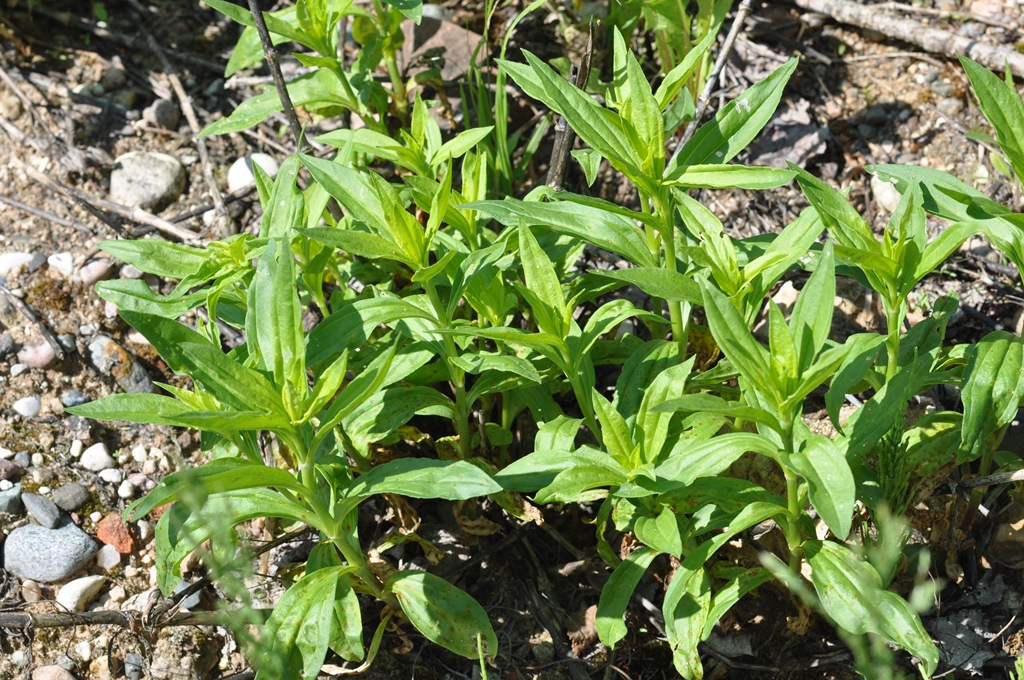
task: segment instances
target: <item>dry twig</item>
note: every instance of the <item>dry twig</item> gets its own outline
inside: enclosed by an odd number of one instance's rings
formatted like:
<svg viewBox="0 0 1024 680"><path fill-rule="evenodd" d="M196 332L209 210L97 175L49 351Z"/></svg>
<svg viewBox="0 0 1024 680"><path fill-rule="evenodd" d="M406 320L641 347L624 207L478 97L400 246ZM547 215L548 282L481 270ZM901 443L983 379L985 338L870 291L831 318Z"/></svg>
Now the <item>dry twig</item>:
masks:
<svg viewBox="0 0 1024 680"><path fill-rule="evenodd" d="M569 156L575 140L575 134L564 117L560 115L555 123L555 135L546 183L554 192L562 189ZM572 72L570 76L571 84L579 89L585 89L589 77L594 46L594 26L591 20L587 43L579 65L572 67Z"/></svg>
<svg viewBox="0 0 1024 680"><path fill-rule="evenodd" d="M987 68L1001 72L1008 62L1015 75L1024 77L1024 56L1011 47L995 46L944 30L927 26L918 21L879 10L877 5L862 5L850 0L789 0L802 9L827 15L839 22L875 31L884 35L916 45L930 52L949 56L964 55L978 62Z"/></svg>
<svg viewBox="0 0 1024 680"><path fill-rule="evenodd" d="M46 341L50 345L58 359L63 359L65 354L63 349L54 335L45 324L26 303L16 296L4 285L0 284L0 296L4 297L14 307L29 321L35 326Z"/></svg>
<svg viewBox="0 0 1024 680"><path fill-rule="evenodd" d="M298 150L303 151L306 143L302 134L302 129L288 92L281 69L278 53L273 43L257 0L248 0L248 4L260 38L266 60L272 76L287 119L295 137Z"/></svg>
<svg viewBox="0 0 1024 680"><path fill-rule="evenodd" d="M678 141L671 157L666 166L666 174L674 164L682 149L693 136L707 108L710 98L716 87L719 77L748 14L750 13L752 4L751 0L743 0L739 7L731 29L724 42L712 71L697 102L694 118L688 125L683 135Z"/></svg>

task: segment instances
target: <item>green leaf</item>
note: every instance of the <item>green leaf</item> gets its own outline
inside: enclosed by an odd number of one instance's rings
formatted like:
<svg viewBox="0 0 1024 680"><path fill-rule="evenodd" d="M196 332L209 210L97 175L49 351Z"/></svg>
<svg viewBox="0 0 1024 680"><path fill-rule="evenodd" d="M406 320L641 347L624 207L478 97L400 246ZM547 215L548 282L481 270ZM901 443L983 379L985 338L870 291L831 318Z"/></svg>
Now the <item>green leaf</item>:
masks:
<svg viewBox="0 0 1024 680"><path fill-rule="evenodd" d="M384 0L385 3L399 10L403 15L412 20L415 24L419 25L423 11L423 0Z"/></svg>
<svg viewBox="0 0 1024 680"><path fill-rule="evenodd" d="M450 399L434 389L426 387L395 387L373 394L357 405L341 423L345 432L359 451L365 453L369 444L387 437L418 413L428 412L450 418L454 417L453 406Z"/></svg>
<svg viewBox="0 0 1024 680"><path fill-rule="evenodd" d="M179 296L166 296L155 294L143 280L117 279L116 280L99 282L95 289L101 298L116 305L121 310L162 317L173 320L206 303L208 295L205 291Z"/></svg>
<svg viewBox="0 0 1024 680"><path fill-rule="evenodd" d="M541 331L559 338L567 338L569 329L567 307L558 277L551 262L529 229L523 225L519 227L520 254L526 288L520 290L533 294L528 297L537 325Z"/></svg>
<svg viewBox="0 0 1024 680"><path fill-rule="evenodd" d="M421 571L398 571L388 577L384 585L385 592L391 593L398 599L403 612L416 629L431 641L457 654L474 659L478 657L478 636L483 642L483 653L490 658L498 654L498 642L485 611L471 596L435 575Z"/></svg>
<svg viewBox="0 0 1024 680"><path fill-rule="evenodd" d="M880 254L880 246L868 224L842 195L825 182L815 177L806 171L793 164L789 164L791 169L797 172L796 179L804 194L821 218L829 232L838 243L848 248Z"/></svg>
<svg viewBox="0 0 1024 680"><path fill-rule="evenodd" d="M644 232L630 219L595 206L583 205L567 201L557 202L533 202L507 198L502 201L481 201L464 204L462 208L476 210L489 216L506 226L517 227L523 222L531 226L541 226L557 233L568 235L613 252L640 266L656 267L657 263L646 244Z"/></svg>
<svg viewBox="0 0 1024 680"><path fill-rule="evenodd" d="M657 267L636 267L620 270L596 270L589 272L587 276L598 276L625 282L636 286L649 295L673 301L689 302L693 304L703 304L699 286L690 278L676 271Z"/></svg>
<svg viewBox="0 0 1024 680"><path fill-rule="evenodd" d="M839 421L840 410L851 390L861 383L873 367L879 353L879 346L885 342L885 336L878 334L859 334L864 340L859 340L855 349L848 353L832 379L829 389L825 396L825 400L830 419L838 431L842 433L843 429Z"/></svg>
<svg viewBox="0 0 1024 680"><path fill-rule="evenodd" d="M538 490L534 501L540 504L556 502L578 502L585 492L598 488L619 486L627 481L628 477L618 464L606 455L609 460L598 463L577 465L558 473L548 485Z"/></svg>
<svg viewBox="0 0 1024 680"><path fill-rule="evenodd" d="M353 571L354 567L330 567L307 574L286 591L275 607L262 632L261 639L270 642L260 661L260 666L275 674L281 670L279 666L296 648L302 657L303 677L314 678L318 675L326 657L331 637L332 625L335 614L335 600L338 583L349 572Z"/></svg>
<svg viewBox="0 0 1024 680"><path fill-rule="evenodd" d="M769 76L751 87L716 113L713 119L701 126L680 152L675 163L667 169L671 174L679 167L712 163L719 164L727 163L751 142L771 118L781 98L784 87L797 66L799 59L792 59L780 67Z"/></svg>
<svg viewBox="0 0 1024 680"><path fill-rule="evenodd" d="M540 449L515 461L497 473L494 478L505 490L525 492L535 491L548 485L562 472L576 468L605 466L614 474L626 477L625 470L605 452L588 447L582 447L578 450L560 449ZM556 429L562 431L563 437L554 437L550 431L545 438L555 444L570 445L581 420L567 418L562 421L553 421Z"/></svg>
<svg viewBox="0 0 1024 680"><path fill-rule="evenodd" d="M1024 177L1024 103L1014 87L969 58L960 55L960 61L970 80L984 115L993 126L1000 147L1018 178Z"/></svg>
<svg viewBox="0 0 1024 680"><path fill-rule="evenodd" d="M1024 395L1024 340L1006 331L993 331L968 350L968 359L961 384L961 396L964 406L964 415L960 451L963 459L971 460L994 448L999 442L990 441L993 436L1014 419Z"/></svg>
<svg viewBox="0 0 1024 680"><path fill-rule="evenodd" d="M303 400L308 392L305 365L305 338L301 322L302 307L297 293L295 264L289 236L271 240L263 254L252 281L249 298L249 312L253 317L252 328L256 329L256 336L248 338L249 342L259 347L260 364L272 373L278 386L282 389L289 384L294 395ZM298 417L298 413L292 413L293 418Z"/></svg>
<svg viewBox="0 0 1024 680"><path fill-rule="evenodd" d="M324 227L316 227L300 230L304 235L313 240L342 250L347 253L370 259L390 259L414 266L408 257L393 241L368 232L351 229Z"/></svg>
<svg viewBox="0 0 1024 680"><path fill-rule="evenodd" d="M667 73L654 94L656 100L660 109L663 110L674 101L698 66L701 62L701 58L710 50L717 36L721 23L717 23L698 43L691 48L682 61ZM689 98L688 92L684 97Z"/></svg>
<svg viewBox="0 0 1024 680"><path fill-rule="evenodd" d="M103 241L97 244L98 248L125 263L133 265L144 272L167 278L182 279L198 271L215 256L217 251L174 243L158 239L123 239Z"/></svg>
<svg viewBox="0 0 1024 680"><path fill-rule="evenodd" d="M645 392L634 424L634 439L642 445L642 460L646 463L653 463L658 459L667 439L672 414L658 409L658 405L665 402L671 395L683 393L688 378L695 362L695 355L690 358L659 373Z"/></svg>
<svg viewBox="0 0 1024 680"><path fill-rule="evenodd" d="M685 519L674 512L672 508L662 507L655 517L641 516L636 519L634 527L634 532L639 540L646 545L679 558L683 557L684 541L683 535Z"/></svg>
<svg viewBox="0 0 1024 680"><path fill-rule="evenodd" d="M383 324L393 324L397 321L412 318L433 321L433 317L419 307L404 299L382 297L360 300L347 304L327 318L311 331L307 339L306 358L307 365L314 365L327 360L346 350L354 350L366 343L375 328Z"/></svg>
<svg viewBox="0 0 1024 680"><path fill-rule="evenodd" d="M705 640L712 634L713 628L730 609L745 595L773 578L771 571L758 567L749 569L739 569L739 573L729 579L727 583L714 593L702 636ZM729 574L738 568L734 567L728 570ZM715 568L715 575L720 576Z"/></svg>
<svg viewBox="0 0 1024 680"><path fill-rule="evenodd" d="M572 150L570 153L580 164L584 172L587 186L593 186L600 168L602 158L601 153L593 149L586 148Z"/></svg>
<svg viewBox="0 0 1024 680"><path fill-rule="evenodd" d="M665 323L664 318L637 307L627 300L620 299L610 301L597 309L588 320L578 346L574 351L581 355L589 353L591 349L601 335L606 333L626 319L633 317L639 318L652 323Z"/></svg>
<svg viewBox="0 0 1024 680"><path fill-rule="evenodd" d="M452 139L442 145L430 160L431 165L436 167L445 162L461 157L474 148L490 135L494 126L488 126L468 129L458 134Z"/></svg>
<svg viewBox="0 0 1024 680"><path fill-rule="evenodd" d="M667 637L673 652L673 662L676 670L683 678L694 679L703 678L703 668L697 646L704 640L703 632L707 622L711 604L711 584L703 565L697 564L689 568L678 567L666 591L663 606Z"/></svg>
<svg viewBox="0 0 1024 680"><path fill-rule="evenodd" d="M808 439L801 451L790 453L788 459L790 466L808 481L811 503L838 539L845 540L851 528L854 507L856 500L856 485L848 462L839 447L828 438L820 435L814 435Z"/></svg>
<svg viewBox="0 0 1024 680"><path fill-rule="evenodd" d="M746 321L735 308L731 301L709 283L701 279L700 284L703 292L704 304L711 333L725 355L748 381L757 388L763 390L774 390L769 381L768 354L749 331Z"/></svg>
<svg viewBox="0 0 1024 680"><path fill-rule="evenodd" d="M198 136L205 137L243 131L257 125L274 113L284 109L276 90L272 88L262 94L244 100L230 115L206 127ZM314 104L345 104L339 96L341 84L335 72L330 69L319 69L311 73L299 77L287 83L287 90L294 106L308 106Z"/></svg>
<svg viewBox="0 0 1024 680"><path fill-rule="evenodd" d="M258 409L270 413L285 414L281 396L263 375L238 363L218 349L208 344L186 342L179 344L178 349L191 365L190 376L199 383L220 401L230 404L240 410Z"/></svg>
<svg viewBox="0 0 1024 680"><path fill-rule="evenodd" d="M790 182L796 175L795 171L764 167L756 167L722 164L710 164L706 165L692 165L679 167L666 178L667 185L691 188L707 188L712 189L741 188L751 190L762 190L782 186Z"/></svg>
<svg viewBox="0 0 1024 680"><path fill-rule="evenodd" d="M653 340L646 343L633 353L623 366L616 384L614 402L619 413L628 420L634 419L642 400L644 392L658 374L669 367L679 363L679 343L662 340Z"/></svg>
<svg viewBox="0 0 1024 680"><path fill-rule="evenodd" d="M624 418L612 406L610 402L595 388L592 392L595 412L600 424L603 442L609 453L621 464L628 469L633 467L632 458L634 446L629 429Z"/></svg>
<svg viewBox="0 0 1024 680"><path fill-rule="evenodd" d="M502 70L510 75L527 95L541 101L552 110L566 118L573 130L589 146L598 151L620 169L628 169L627 175L640 175L638 170L640 161L633 149L623 120L613 112L602 107L580 89L569 83L532 53L523 50L529 65L517 64L501 59L497 61Z"/></svg>
<svg viewBox="0 0 1024 680"><path fill-rule="evenodd" d="M660 553L648 547L641 547L633 552L616 567L608 581L602 589L596 616L596 626L599 638L603 644L613 649L618 642L625 637L628 631L624 619L626 609L637 585L651 563Z"/></svg>
<svg viewBox="0 0 1024 680"><path fill-rule="evenodd" d="M732 464L747 452L753 452L773 458L777 457L778 447L765 437L752 433L732 432L716 436L709 440L686 446L680 450L674 449L667 459L654 469L655 477L688 486L698 479L704 477L712 477L727 470Z"/></svg>
<svg viewBox="0 0 1024 680"><path fill-rule="evenodd" d="M351 483L345 493L345 499L358 499L380 494L394 493L413 498L439 498L449 500L464 500L502 491L502 487L478 467L465 461L446 461L427 459L398 459L377 466Z"/></svg>
<svg viewBox="0 0 1024 680"><path fill-rule="evenodd" d="M811 579L825 612L842 628L854 634L875 633L896 644L922 660L924 676L928 677L935 671L939 660L938 651L917 615L907 602L894 593L883 590L880 576L869 563L861 559L844 546L832 542L809 541L804 544L805 555L812 568Z"/></svg>
<svg viewBox="0 0 1024 680"><path fill-rule="evenodd" d="M972 236L985 231L979 223L971 221L957 223L949 226L927 245L919 261L905 284L904 289L909 293L920 280L940 267L952 253L956 251L964 242Z"/></svg>
<svg viewBox="0 0 1024 680"><path fill-rule="evenodd" d="M764 424L781 433L782 427L777 418L766 410L738 402L726 400L710 394L701 393L685 395L664 401L654 406L654 410L664 412L682 411L693 413L713 413Z"/></svg>
<svg viewBox="0 0 1024 680"><path fill-rule="evenodd" d="M831 331L833 314L835 303L835 286L834 261L831 241L827 242L815 269L800 293L793 309L789 324L799 357L799 370L801 374L811 365L824 345Z"/></svg>

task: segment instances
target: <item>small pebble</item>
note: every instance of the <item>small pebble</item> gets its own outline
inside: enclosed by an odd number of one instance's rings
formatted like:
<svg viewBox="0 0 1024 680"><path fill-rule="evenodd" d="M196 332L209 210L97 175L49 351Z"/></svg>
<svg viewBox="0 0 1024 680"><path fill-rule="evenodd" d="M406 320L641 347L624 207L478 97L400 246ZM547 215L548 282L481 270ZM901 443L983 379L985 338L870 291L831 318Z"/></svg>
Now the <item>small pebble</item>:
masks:
<svg viewBox="0 0 1024 680"><path fill-rule="evenodd" d="M181 113L179 108L172 102L165 99L156 99L151 105L143 110L142 115L143 120L158 128L167 129L176 129L180 120Z"/></svg>
<svg viewBox="0 0 1024 680"><path fill-rule="evenodd" d="M22 466L26 468L31 465L31 460L29 455L27 451L19 451L14 457L15 462Z"/></svg>
<svg viewBox="0 0 1024 680"><path fill-rule="evenodd" d="M104 576L86 576L72 581L61 587L55 600L69 611L76 612L84 611L85 608L98 594L106 580Z"/></svg>
<svg viewBox="0 0 1024 680"><path fill-rule="evenodd" d="M44 255L19 252L0 253L0 277L9 278L9 275L14 271L24 267L32 271L38 268L46 259Z"/></svg>
<svg viewBox="0 0 1024 680"><path fill-rule="evenodd" d="M13 484L8 480L0 480L0 513L18 514L22 513L21 488L20 483Z"/></svg>
<svg viewBox="0 0 1024 680"><path fill-rule="evenodd" d="M136 487L130 480L123 480L118 488L117 493L118 497L127 500L133 498L136 492Z"/></svg>
<svg viewBox="0 0 1024 680"><path fill-rule="evenodd" d="M14 346L14 341L12 336L7 333L0 333L0 359L2 359L9 355L13 350Z"/></svg>
<svg viewBox="0 0 1024 680"><path fill-rule="evenodd" d="M121 564L121 556L113 545L103 545L97 553L96 558L96 565L106 571L110 571Z"/></svg>
<svg viewBox="0 0 1024 680"><path fill-rule="evenodd" d="M57 335L58 344L64 349L69 352L75 351L77 347L76 336L70 333Z"/></svg>
<svg viewBox="0 0 1024 680"><path fill-rule="evenodd" d="M11 366L10 373L12 377L17 377L21 375L30 370L31 367L27 364L23 363L16 363Z"/></svg>
<svg viewBox="0 0 1024 680"><path fill-rule="evenodd" d="M126 654L124 662L124 668L125 676L130 680L139 680L142 676L142 668L143 658L135 652Z"/></svg>
<svg viewBox="0 0 1024 680"><path fill-rule="evenodd" d="M126 590L121 586L114 586L109 590L108 595L109 601L116 604L120 604L126 600Z"/></svg>
<svg viewBox="0 0 1024 680"><path fill-rule="evenodd" d="M37 467L32 470L32 478L35 483L42 485L52 481L56 476L52 470L42 467Z"/></svg>
<svg viewBox="0 0 1024 680"><path fill-rule="evenodd" d="M124 264L120 270L120 278L127 279L140 279L144 274L144 272L133 265L129 264Z"/></svg>
<svg viewBox="0 0 1024 680"><path fill-rule="evenodd" d="M33 395L20 399L13 404L13 408L17 413L26 418L33 418L39 415L41 406L40 397Z"/></svg>
<svg viewBox="0 0 1024 680"><path fill-rule="evenodd" d="M87 640L83 640L75 645L75 654L84 662L90 662L92 655L92 644Z"/></svg>
<svg viewBox="0 0 1024 680"><path fill-rule="evenodd" d="M17 354L19 362L26 364L33 368L41 369L46 368L53 364L56 359L56 354L53 348L48 342L41 338L36 338L25 345Z"/></svg>
<svg viewBox="0 0 1024 680"><path fill-rule="evenodd" d="M65 511L72 512L77 510L90 500L91 496L88 490L80 484L72 482L61 486L54 491L51 496L53 503Z"/></svg>
<svg viewBox="0 0 1024 680"><path fill-rule="evenodd" d="M147 457L147 453L145 447L141 446L135 446L131 451L131 456L134 461L140 463L145 461Z"/></svg>
<svg viewBox="0 0 1024 680"><path fill-rule="evenodd" d="M74 458L80 457L83 451L84 444L81 440L76 439L72 443L69 450L69 455Z"/></svg>
<svg viewBox="0 0 1024 680"><path fill-rule="evenodd" d="M100 83L106 91L113 91L121 88L125 86L127 82L127 77L124 69L116 65L112 65L106 69L100 79Z"/></svg>
<svg viewBox="0 0 1024 680"><path fill-rule="evenodd" d="M255 183L253 167L254 162L271 177L276 177L279 167L277 161L270 154L256 153L250 155L242 156L231 165L228 172L228 187L230 192L234 192Z"/></svg>
<svg viewBox="0 0 1024 680"><path fill-rule="evenodd" d="M71 672L59 665L49 665L36 668L32 673L32 680L76 680L75 676Z"/></svg>
<svg viewBox="0 0 1024 680"><path fill-rule="evenodd" d="M0 491L6 491L11 489L15 486L10 480L4 479L0 481Z"/></svg>
<svg viewBox="0 0 1024 680"><path fill-rule="evenodd" d="M136 525L140 541L144 543L148 541L153 535L153 526L148 520L139 520Z"/></svg>
<svg viewBox="0 0 1024 680"><path fill-rule="evenodd" d="M31 516L42 526L48 529L56 529L60 522L61 518L61 514L59 509L51 500L40 495L29 493L23 493L21 499L23 504Z"/></svg>
<svg viewBox="0 0 1024 680"><path fill-rule="evenodd" d="M51 492L51 488L45 485L38 487L38 490L40 494L48 494Z"/></svg>
<svg viewBox="0 0 1024 680"><path fill-rule="evenodd" d="M112 265L110 261L105 259L98 259L90 262L83 266L79 271L79 276L82 282L86 286L91 286L101 280L104 280L110 276L112 269Z"/></svg>
<svg viewBox="0 0 1024 680"><path fill-rule="evenodd" d="M91 471L98 472L105 469L114 467L117 463L109 454L106 445L101 442L88 447L82 454L80 460L80 464L85 468Z"/></svg>
<svg viewBox="0 0 1024 680"><path fill-rule="evenodd" d="M89 517L91 521L95 523L100 521L103 517L102 513L97 511L90 514Z"/></svg>
<svg viewBox="0 0 1024 680"><path fill-rule="evenodd" d="M65 392L61 399L61 402L64 406L69 408L83 404L91 401L83 393L76 389L72 389ZM81 442L77 442L81 447Z"/></svg>
<svg viewBox="0 0 1024 680"><path fill-rule="evenodd" d="M47 529L36 524L26 524L13 530L4 542L4 568L21 578L50 583L64 581L80 569L91 563L99 546L86 534L70 521L64 520L57 529Z"/></svg>
<svg viewBox="0 0 1024 680"><path fill-rule="evenodd" d="M24 601L29 603L33 602L37 602L41 600L43 596L42 590L40 584L32 580L26 580L22 583L21 590L21 594Z"/></svg>
<svg viewBox="0 0 1024 680"><path fill-rule="evenodd" d="M963 102L959 99L955 97L947 97L940 100L936 105L937 109L945 116L952 118L960 114L963 109Z"/></svg>
<svg viewBox="0 0 1024 680"><path fill-rule="evenodd" d="M32 465L38 467L44 465L45 461L44 456L40 453L34 453L31 457L31 461Z"/></svg>
<svg viewBox="0 0 1024 680"><path fill-rule="evenodd" d="M16 481L22 477L25 473L25 468L13 461L8 460L5 458L0 458L0 479L5 481L9 480Z"/></svg>
<svg viewBox="0 0 1024 680"><path fill-rule="evenodd" d="M66 277L70 277L74 270L74 261L71 252L60 252L52 255L47 258L47 262L51 268Z"/></svg>
<svg viewBox="0 0 1024 680"><path fill-rule="evenodd" d="M102 469L98 474L99 478L108 483L115 484L119 484L123 478L121 471L115 468Z"/></svg>

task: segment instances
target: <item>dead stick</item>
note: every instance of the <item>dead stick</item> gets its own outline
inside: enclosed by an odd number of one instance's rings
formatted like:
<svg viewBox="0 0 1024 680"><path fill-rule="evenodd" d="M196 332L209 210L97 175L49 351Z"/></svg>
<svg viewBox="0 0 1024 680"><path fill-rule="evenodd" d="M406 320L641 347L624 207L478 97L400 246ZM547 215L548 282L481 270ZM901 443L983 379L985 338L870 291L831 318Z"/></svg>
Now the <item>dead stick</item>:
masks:
<svg viewBox="0 0 1024 680"><path fill-rule="evenodd" d="M694 117L679 140L665 170L666 177L673 166L682 149L694 135L708 105L711 96L715 89L719 77L748 14L751 10L751 0L743 0L737 11L736 17L722 47L717 60L701 94L698 100Z"/></svg>
<svg viewBox="0 0 1024 680"><path fill-rule="evenodd" d="M298 150L305 150L305 143L302 133L302 129L288 92L281 69L277 50L273 43L257 0L248 0L248 4L260 38L266 60L272 76L286 116L295 136Z"/></svg>
<svg viewBox="0 0 1024 680"><path fill-rule="evenodd" d="M920 22L893 14L879 11L875 5L862 5L846 0L789 0L794 4L803 9L828 15L839 22L875 31L889 37L916 45L930 52L951 57L962 55L969 57L987 68L1002 72L1007 61L1014 75L1024 77L1024 55L1013 49L984 43L940 29L926 26Z"/></svg>
<svg viewBox="0 0 1024 680"><path fill-rule="evenodd" d="M970 489L978 487L989 486L1020 481L1024 481L1024 470L1018 470L1013 472L1001 473L971 479L961 482L956 485L958 489Z"/></svg>
<svg viewBox="0 0 1024 680"><path fill-rule="evenodd" d="M25 318L38 328L44 338L54 351L57 358L62 360L65 354L63 349L54 335L35 313L26 303L16 296L4 285L0 285L0 296L6 298L10 304L16 308Z"/></svg>
<svg viewBox="0 0 1024 680"><path fill-rule="evenodd" d="M575 134L564 117L560 115L555 126L555 135L546 183L551 189L558 191L562 189L570 152L575 140ZM572 68L570 79L573 86L581 89L585 89L589 77L594 46L594 26L591 20L587 44L579 65Z"/></svg>
<svg viewBox="0 0 1024 680"><path fill-rule="evenodd" d="M206 204L168 218L168 222L177 223L200 216L210 210L216 207L211 204ZM256 184L250 184L222 197L225 205L227 205L238 201L246 197L256 189Z"/></svg>
<svg viewBox="0 0 1024 680"><path fill-rule="evenodd" d="M1014 26L1007 23L968 12L950 12L927 7L920 7L894 2L887 2L872 6L877 9L906 12L934 16L941 19L951 19L968 20L1010 30L1017 30Z"/></svg>
<svg viewBox="0 0 1024 680"><path fill-rule="evenodd" d="M79 613L67 612L54 612L35 614L28 612L0 612L0 629L55 628L100 625L114 625L129 628L138 620L135 612L129 613L114 611L92 611ZM152 625L157 628L174 626L223 625L235 616L231 611L199 611L178 613L164 621L156 622ZM257 608L250 610L265 618L273 609Z"/></svg>
<svg viewBox="0 0 1024 680"><path fill-rule="evenodd" d="M0 194L0 201L22 211L36 216L59 225L81 231L91 235L95 235L93 231L86 226L77 224L53 214L26 204L16 199Z"/></svg>
<svg viewBox="0 0 1024 680"><path fill-rule="evenodd" d="M169 60L164 50L145 27L145 22L147 11L137 0L128 1L144 21L141 28L150 49L159 59L163 69L174 90L193 135L193 139L201 162L204 178L213 201L217 218L223 218L227 214L223 197L216 182L205 141L200 135L201 129L192 105L191 98L186 92L174 67Z"/></svg>

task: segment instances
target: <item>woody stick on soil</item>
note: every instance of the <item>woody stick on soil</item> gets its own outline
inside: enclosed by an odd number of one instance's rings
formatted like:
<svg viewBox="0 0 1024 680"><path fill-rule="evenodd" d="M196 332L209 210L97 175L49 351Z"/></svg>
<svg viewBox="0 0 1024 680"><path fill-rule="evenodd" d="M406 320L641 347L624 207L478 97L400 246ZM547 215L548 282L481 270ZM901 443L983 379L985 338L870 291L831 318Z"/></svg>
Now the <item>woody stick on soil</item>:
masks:
<svg viewBox="0 0 1024 680"><path fill-rule="evenodd" d="M281 69L278 54L276 48L273 44L261 10L259 6L258 0L248 0L248 5L254 20L268 66L272 76L286 116L295 136L298 150L303 151L307 145L302 134L302 129L288 92Z"/></svg>

